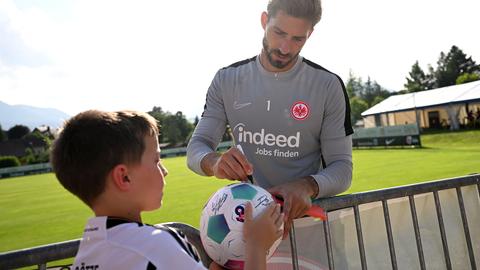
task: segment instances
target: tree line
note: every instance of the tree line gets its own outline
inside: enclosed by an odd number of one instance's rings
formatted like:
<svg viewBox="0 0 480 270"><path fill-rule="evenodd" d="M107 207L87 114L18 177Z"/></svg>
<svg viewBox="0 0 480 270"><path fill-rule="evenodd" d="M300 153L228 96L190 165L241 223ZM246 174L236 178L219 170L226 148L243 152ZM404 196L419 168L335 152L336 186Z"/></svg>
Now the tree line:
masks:
<svg viewBox="0 0 480 270"><path fill-rule="evenodd" d="M428 65L428 70L424 72L417 61L413 64L404 84L404 89L394 92L387 90L369 76L365 82L361 77L357 77L351 72L346 84L346 90L350 99L352 124L361 119L361 113L371 107L392 95L423 91L456 84L460 84L473 81L480 80L480 65L476 64L472 57L468 57L461 49L453 45L448 53L441 52L435 67ZM173 113L164 110L160 107L155 106L149 113L158 121L160 128L159 141L163 148L186 146L195 126L198 122L198 117L196 117L193 123L187 120L184 114L180 111ZM28 127L21 125L17 125L5 131L0 127L0 142L10 140L26 138L32 136L43 139L48 148L45 153L34 153L31 149L26 151L25 156L20 158L19 163L24 164L30 164L48 161L48 155L53 136L36 131L32 132ZM229 140L229 134L227 131L224 136L224 140Z"/></svg>
<svg viewBox="0 0 480 270"><path fill-rule="evenodd" d="M357 77L351 72L346 84L347 93L350 99L351 113L351 119L353 124L362 119L361 113L371 107L392 95L410 93L434 89L447 86L480 80L480 65L476 64L470 55L469 58L461 49L453 45L448 53L440 52L436 67L429 64L427 72L421 69L418 60L412 65L411 70L406 78L406 82L403 89L395 92L389 91L380 85L369 77L364 83L361 77Z"/></svg>
<svg viewBox="0 0 480 270"><path fill-rule="evenodd" d="M24 142L31 146L24 149L24 153L21 157L13 156L0 156L0 168L31 164L44 163L49 161L50 147L54 139L53 134L48 131L44 133L37 129L31 131L30 128L24 125L16 125L7 130L4 131L0 124L0 147L2 146L1 142L17 140L24 140ZM40 141L43 146L43 149L34 149L36 142ZM20 145L23 145L18 143L16 146Z"/></svg>
<svg viewBox="0 0 480 270"><path fill-rule="evenodd" d="M24 155L19 157L15 156L0 156L0 168L40 163L44 163L49 161L50 148L54 139L54 132L48 132L44 133L36 129L32 132L28 126L19 124L12 127L7 130L3 130L0 124L0 147L2 147L2 142L20 140L30 142L34 139L42 141L43 146L43 150L35 149L34 151L33 147L28 147L24 149ZM159 140L163 148L186 146L189 139L194 128L194 124L188 121L182 112L172 113L163 111L161 107L154 107L149 113L158 121L160 128ZM195 121L198 122L198 117Z"/></svg>

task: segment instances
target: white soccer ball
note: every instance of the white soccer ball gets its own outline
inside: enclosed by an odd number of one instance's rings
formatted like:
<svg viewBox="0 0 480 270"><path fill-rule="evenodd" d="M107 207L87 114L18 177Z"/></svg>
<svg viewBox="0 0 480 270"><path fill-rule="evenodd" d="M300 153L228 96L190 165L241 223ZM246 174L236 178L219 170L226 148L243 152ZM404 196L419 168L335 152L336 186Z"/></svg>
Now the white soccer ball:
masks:
<svg viewBox="0 0 480 270"><path fill-rule="evenodd" d="M262 213L267 206L274 201L272 196L269 192L262 188L248 183L236 183L224 187L220 189L210 197L202 212L200 223L200 235L203 246L210 258L222 266L229 269L243 269L245 257L245 242L243 238L243 216L246 202L250 201L253 207L253 218ZM281 237L274 242L274 243L267 253L267 259L271 256L281 242Z"/></svg>

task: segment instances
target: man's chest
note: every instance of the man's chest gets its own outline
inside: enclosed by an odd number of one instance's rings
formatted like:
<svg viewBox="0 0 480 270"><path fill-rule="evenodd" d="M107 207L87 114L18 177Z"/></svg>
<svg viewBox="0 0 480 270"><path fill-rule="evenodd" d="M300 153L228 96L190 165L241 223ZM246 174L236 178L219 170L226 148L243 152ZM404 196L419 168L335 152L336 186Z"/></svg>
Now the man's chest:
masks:
<svg viewBox="0 0 480 270"><path fill-rule="evenodd" d="M297 132L308 132L319 133L324 115L325 101L325 94L321 88L316 88L311 86L307 87L294 82L265 82L261 80L253 80L257 83L238 83L223 95L223 101L228 121L232 130L239 126L247 126L251 129L258 131L264 130L275 133L281 133L293 135Z"/></svg>

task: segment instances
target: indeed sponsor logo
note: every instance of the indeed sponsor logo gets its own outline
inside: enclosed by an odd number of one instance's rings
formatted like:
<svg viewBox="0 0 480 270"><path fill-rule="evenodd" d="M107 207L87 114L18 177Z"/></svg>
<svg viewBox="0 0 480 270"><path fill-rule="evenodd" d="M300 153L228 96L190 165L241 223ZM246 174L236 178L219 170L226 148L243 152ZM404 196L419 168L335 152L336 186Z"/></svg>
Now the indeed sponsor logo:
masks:
<svg viewBox="0 0 480 270"><path fill-rule="evenodd" d="M258 132L254 132L246 130L244 124L241 123L233 128L238 130L238 136L237 140L240 144L242 142L259 145L273 146L284 147L298 148L300 140L300 132L298 132L294 135L290 136L281 135L277 135L270 133L266 133L263 128Z"/></svg>

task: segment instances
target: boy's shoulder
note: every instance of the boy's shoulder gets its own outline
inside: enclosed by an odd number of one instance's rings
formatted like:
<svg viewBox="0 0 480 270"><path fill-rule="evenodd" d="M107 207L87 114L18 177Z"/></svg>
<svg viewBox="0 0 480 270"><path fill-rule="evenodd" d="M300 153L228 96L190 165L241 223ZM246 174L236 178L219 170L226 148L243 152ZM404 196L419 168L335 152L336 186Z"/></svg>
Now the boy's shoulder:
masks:
<svg viewBox="0 0 480 270"><path fill-rule="evenodd" d="M114 218L104 217L97 217L89 220L87 224L77 257L74 263L79 265L82 263L88 264L94 253L95 262L102 262L106 268L115 266L111 264L128 265L132 263L147 264L151 264L155 266L161 266L167 268L172 262L172 258L179 259L175 263L185 264L185 269L190 269L201 264L199 257L193 248L182 234L169 227L158 225L153 226ZM115 260L111 259L115 256Z"/></svg>

